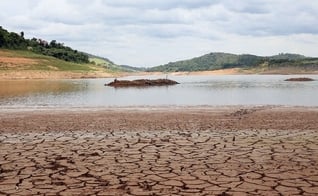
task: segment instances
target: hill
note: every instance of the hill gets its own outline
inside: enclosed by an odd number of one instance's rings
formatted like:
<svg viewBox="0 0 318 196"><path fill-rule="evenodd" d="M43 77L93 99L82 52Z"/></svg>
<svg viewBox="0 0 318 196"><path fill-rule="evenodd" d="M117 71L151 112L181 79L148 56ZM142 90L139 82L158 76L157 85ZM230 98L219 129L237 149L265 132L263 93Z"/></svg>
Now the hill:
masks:
<svg viewBox="0 0 318 196"><path fill-rule="evenodd" d="M45 40L39 38L35 38L29 39L24 38L24 32L20 32L20 34L13 32L9 32L5 29L0 26L0 48L6 49L21 50L28 50L38 54L42 54L48 56L50 56L66 61L78 63L89 63L88 55L73 49L69 47L64 45L63 43L58 43L55 39L49 42Z"/></svg>
<svg viewBox="0 0 318 196"><path fill-rule="evenodd" d="M96 65L102 66L112 71L119 72L137 72L145 70L143 68L139 68L126 65L118 65L106 58L97 56L95 56L97 55L87 54L89 57L89 61L95 64Z"/></svg>
<svg viewBox="0 0 318 196"><path fill-rule="evenodd" d="M26 39L23 32L20 33L10 32L0 26L0 79L23 78L72 78L95 77L102 77L109 76L123 72L137 71L133 67L117 65L108 59L75 50L61 43L58 43L55 39L49 42L38 38Z"/></svg>
<svg viewBox="0 0 318 196"><path fill-rule="evenodd" d="M100 66L90 63L78 63L65 61L57 58L40 54L35 53L31 51L23 50L16 50L0 49L0 79L39 79L68 78L88 78L105 77L109 77L117 73L114 72L102 66Z"/></svg>
<svg viewBox="0 0 318 196"><path fill-rule="evenodd" d="M153 67L146 70L150 72L156 71L165 72L179 72L202 71L215 70L231 68L238 68L247 70L252 70L255 72L274 72L290 72L292 73L318 71L318 58L305 57L305 56L297 54L282 53L274 56L265 57L248 54L239 55L227 53L210 53L205 55L187 60L179 61L175 62L171 62L167 64Z"/></svg>

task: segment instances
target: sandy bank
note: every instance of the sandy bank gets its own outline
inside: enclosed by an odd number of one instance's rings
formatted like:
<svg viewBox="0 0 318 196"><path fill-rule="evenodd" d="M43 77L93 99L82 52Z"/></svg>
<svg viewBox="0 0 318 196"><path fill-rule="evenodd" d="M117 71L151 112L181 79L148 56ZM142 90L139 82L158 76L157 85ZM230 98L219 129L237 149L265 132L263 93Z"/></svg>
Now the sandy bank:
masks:
<svg viewBox="0 0 318 196"><path fill-rule="evenodd" d="M91 78L102 78L117 77L121 74L110 73L104 72L92 72L94 71L88 72L77 72L57 71L22 71L16 70L18 71L0 71L0 79L3 80L27 79L70 79Z"/></svg>
<svg viewBox="0 0 318 196"><path fill-rule="evenodd" d="M318 130L318 108L294 107L264 106L250 107L231 106L209 107L205 107L170 107L112 108L93 108L89 109L81 108L67 110L63 109L39 109L35 110L31 108L30 110L3 108L0 112L0 121L1 131L34 131L57 130L57 131L70 130L74 131L79 130L171 130L223 130L246 129L263 129L286 130L304 129L309 130Z"/></svg>
<svg viewBox="0 0 318 196"><path fill-rule="evenodd" d="M287 75L294 74L309 75L314 74L318 74L318 72L314 71L296 71L292 72L288 71L271 71L259 72L251 70L244 70L237 68L232 68L234 69L229 69L209 71L184 72L171 72L167 73L159 72L126 72L110 73L101 71L81 72L54 71L25 71L21 70L9 71L0 71L0 80L4 80L27 79L71 79L94 78L117 78L129 76L146 76L150 75L155 76L163 76L167 75L178 76L188 76L186 75L193 76L200 75L204 76L211 75L239 75L262 74L266 74L270 75L277 74Z"/></svg>

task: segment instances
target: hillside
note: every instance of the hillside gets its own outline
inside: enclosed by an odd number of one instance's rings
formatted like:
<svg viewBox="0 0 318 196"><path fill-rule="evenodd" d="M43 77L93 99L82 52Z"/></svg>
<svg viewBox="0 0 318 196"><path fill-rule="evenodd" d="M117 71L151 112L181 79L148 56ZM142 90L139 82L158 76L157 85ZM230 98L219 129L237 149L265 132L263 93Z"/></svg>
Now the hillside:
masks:
<svg viewBox="0 0 318 196"><path fill-rule="evenodd" d="M118 65L106 58L97 56L96 55L86 54L89 56L89 60L90 62L95 64L96 65L104 67L112 71L119 72L134 72L143 71L143 68L139 68L126 65Z"/></svg>
<svg viewBox="0 0 318 196"><path fill-rule="evenodd" d="M70 47L66 46L62 43L58 43L55 39L49 42L45 40L39 38L35 38L29 39L24 38L24 32L20 32L19 34L15 32L9 32L5 29L0 26L0 48L6 49L17 50L26 50L31 51L35 53L54 57L66 61L78 63L89 63L88 56L82 52L75 50Z"/></svg>
<svg viewBox="0 0 318 196"><path fill-rule="evenodd" d="M105 77L119 74L121 72L128 72L137 71L133 67L117 65L108 59L101 57L78 51L54 40L49 42L38 38L26 39L23 32L20 33L10 32L0 26L0 79L23 78L72 78L95 77Z"/></svg>
<svg viewBox="0 0 318 196"><path fill-rule="evenodd" d="M200 71L215 70L231 68L239 68L243 70L252 70L256 73L260 72L269 73L281 72L283 73L287 72L294 73L309 72L318 71L318 58L312 58L297 54L293 54L283 53L278 55L266 57L259 56L247 54L240 55L225 53L211 53L198 57L192 59L174 62L171 62L167 64L153 67L146 70L150 72L156 71L165 72L181 72Z"/></svg>
<svg viewBox="0 0 318 196"><path fill-rule="evenodd" d="M28 78L32 79L39 78L37 79L48 78L86 78L105 77L109 77L116 74L107 68L90 63L79 63L69 62L53 57L35 53L31 51L23 50L16 50L0 49L0 79L24 79Z"/></svg>

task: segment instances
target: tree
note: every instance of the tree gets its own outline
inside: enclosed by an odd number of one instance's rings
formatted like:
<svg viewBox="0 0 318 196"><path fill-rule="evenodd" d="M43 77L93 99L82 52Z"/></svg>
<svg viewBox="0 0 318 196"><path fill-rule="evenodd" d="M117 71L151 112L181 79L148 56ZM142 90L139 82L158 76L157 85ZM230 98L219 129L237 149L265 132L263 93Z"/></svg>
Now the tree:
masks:
<svg viewBox="0 0 318 196"><path fill-rule="evenodd" d="M49 45L50 45L50 47L54 48L58 45L57 44L56 40L52 40Z"/></svg>
<svg viewBox="0 0 318 196"><path fill-rule="evenodd" d="M3 47L4 47L5 43L5 39L4 35L0 32L0 48Z"/></svg>
<svg viewBox="0 0 318 196"><path fill-rule="evenodd" d="M7 35L8 37L8 32L6 30L1 27L3 26L0 26L0 48L3 47L5 47L7 45L6 40Z"/></svg>
<svg viewBox="0 0 318 196"><path fill-rule="evenodd" d="M32 51L41 54L55 57L63 60L68 61L79 63L88 63L89 61L88 55L78 51L66 46L65 47L63 43L59 43L55 40L53 40L49 43L44 40L35 38L29 39L25 39L23 31L18 34L14 32L9 32L0 26L0 47L10 49L19 49L26 50L32 48Z"/></svg>

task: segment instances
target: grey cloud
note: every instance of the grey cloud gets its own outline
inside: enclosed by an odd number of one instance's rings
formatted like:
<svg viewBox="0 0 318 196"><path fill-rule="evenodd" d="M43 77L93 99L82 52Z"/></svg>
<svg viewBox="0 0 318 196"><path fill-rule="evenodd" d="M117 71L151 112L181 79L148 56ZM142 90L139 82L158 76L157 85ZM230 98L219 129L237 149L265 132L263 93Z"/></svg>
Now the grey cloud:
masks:
<svg viewBox="0 0 318 196"><path fill-rule="evenodd" d="M147 0L120 0L114 1L110 0L108 1L104 1L109 5L119 7L136 7L144 9L165 9L184 8L191 9L196 8L203 7L215 4L220 2L222 0L182 0L184 1L176 0L163 0L159 1Z"/></svg>
<svg viewBox="0 0 318 196"><path fill-rule="evenodd" d="M101 54L109 55L115 59L126 60L118 57L126 52L131 54L130 60L137 62L131 51L141 52L147 49L147 62L154 58L158 51L169 47L169 52L182 50L181 47L188 47L186 53L190 55L191 51L203 51L222 49L226 43L230 44L236 39L242 39L247 37L251 40L267 40L264 38L277 36L281 37L296 36L304 34L318 35L318 1L280 0L246 0L242 1L232 0L163 0L159 1L147 0L58 0L26 0L22 1L12 0L1 0L0 5L2 9L0 16L0 25L12 31L25 31L26 36L38 37L49 40L54 39L71 46L75 46L79 49L92 51ZM297 42L309 44L312 37L305 36ZM245 47L238 43L235 47ZM143 60L138 59L138 65ZM149 49L149 45L156 46ZM162 53L162 55L169 55L169 53Z"/></svg>
<svg viewBox="0 0 318 196"><path fill-rule="evenodd" d="M224 1L224 4L229 10L240 13L255 14L263 14L268 13L273 10L270 9L271 4L275 4L275 2L271 0L256 0L258 1L252 0L239 1L235 0L228 0Z"/></svg>
<svg viewBox="0 0 318 196"><path fill-rule="evenodd" d="M219 23L221 27L227 32L233 32L241 35L264 36L287 35L298 34L302 33L317 34L318 32L317 20L318 16L318 3L312 2L304 3L304 1L283 1L267 2L263 2L258 5L252 4L248 4L249 8L247 8L243 3L238 6L231 6L224 3L225 8L229 10L230 14L226 23ZM255 12L252 10L257 10L257 7L264 7L264 10ZM236 7L234 11L232 8Z"/></svg>
<svg viewBox="0 0 318 196"><path fill-rule="evenodd" d="M194 32L193 36L199 36L196 30L198 23L205 22L212 28L227 32L236 33L243 35L261 35L265 36L279 34L277 35L299 33L317 33L317 25L313 25L314 21L311 18L317 19L317 3L309 3L312 5L306 5L306 3L293 2L295 5L290 5L289 1L282 0L280 1L266 0L253 1L255 0L238 1L234 0L214 1L200 0L202 1L188 0L183 1L171 0L156 1L144 0L139 0L135 1L129 0L107 1L96 0L89 2L83 0L79 1L59 1L59 6L55 6L57 1L50 0L46 1L31 1L33 9L30 9L30 20L47 22L48 23L60 23L72 26L77 25L93 23L98 23L105 26L113 26L111 27L130 25L144 26L146 27L153 24L163 25L172 24L177 28L186 24L192 24L193 30L187 32ZM167 32L162 32L155 33L147 30L149 36L160 37L169 37L171 30L167 29ZM307 16L303 17L299 16L305 9ZM19 26L29 26L20 23ZM38 4L33 3L38 2Z"/></svg>
<svg viewBox="0 0 318 196"><path fill-rule="evenodd" d="M176 26L172 24L167 24L165 25L152 25L142 28L142 32L145 36L152 37L157 37L161 39L173 39L177 37L193 36L196 33L192 26L188 25L180 25Z"/></svg>

